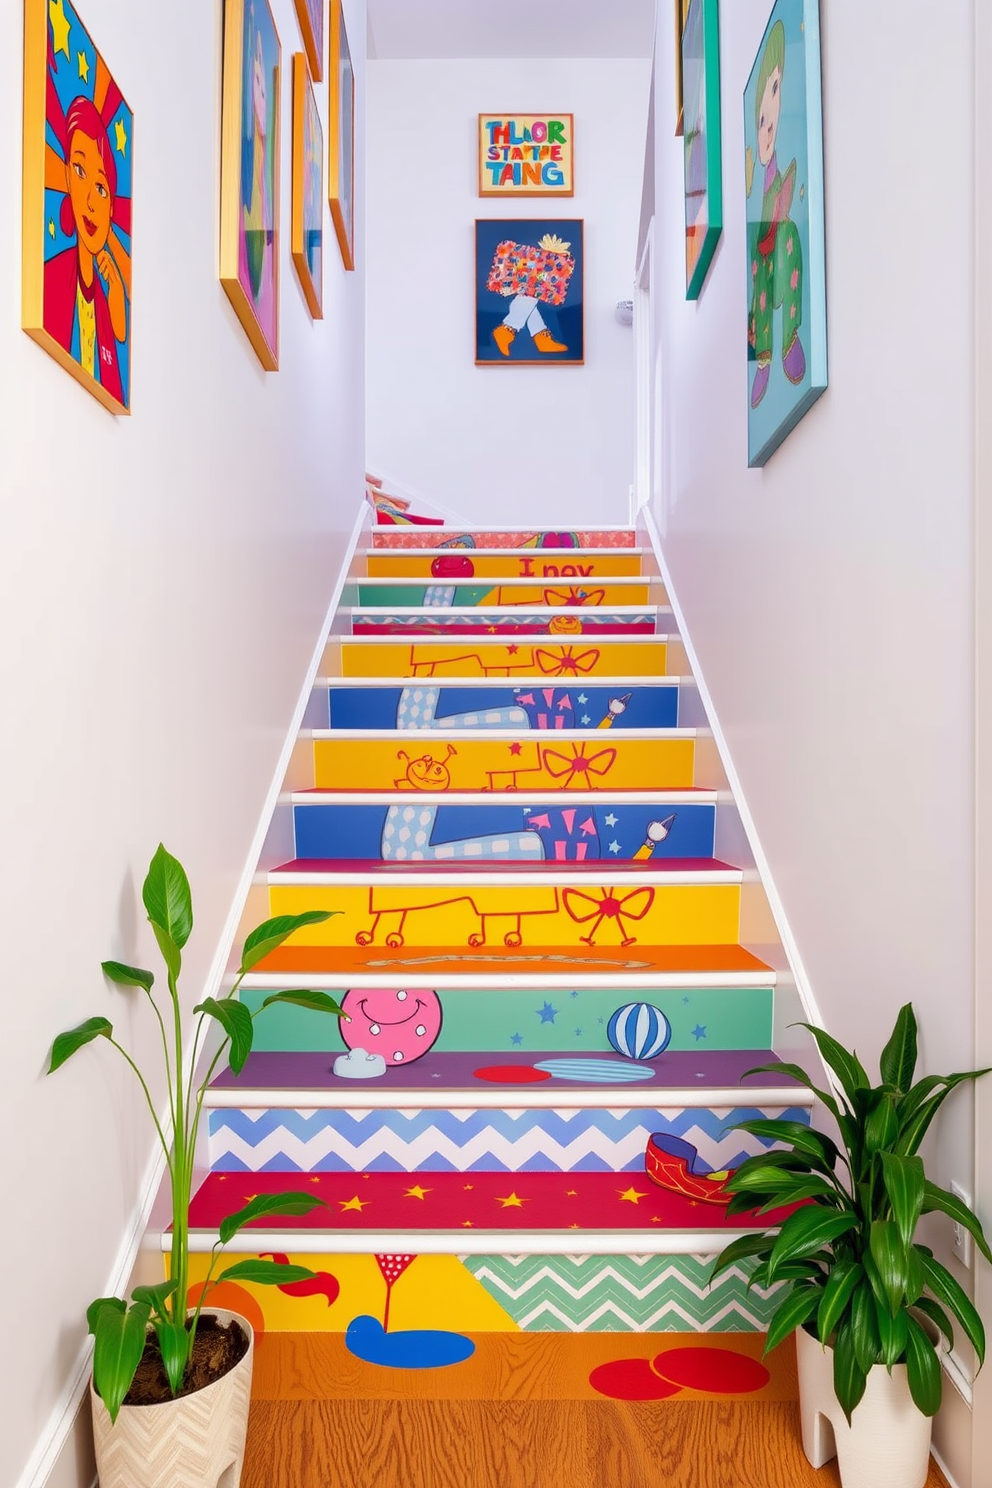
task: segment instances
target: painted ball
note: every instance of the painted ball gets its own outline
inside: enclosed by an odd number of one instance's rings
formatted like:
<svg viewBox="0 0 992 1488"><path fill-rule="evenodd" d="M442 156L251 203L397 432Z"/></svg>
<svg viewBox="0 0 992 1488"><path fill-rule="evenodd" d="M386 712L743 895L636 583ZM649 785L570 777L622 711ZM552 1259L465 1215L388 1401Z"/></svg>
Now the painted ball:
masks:
<svg viewBox="0 0 992 1488"><path fill-rule="evenodd" d="M442 1007L437 993L431 990L375 989L351 989L340 1002L350 1021L340 1020L340 1032L348 1049L360 1048L383 1057L387 1066L411 1063L428 1052L437 1040L442 1026Z"/></svg>
<svg viewBox="0 0 992 1488"><path fill-rule="evenodd" d="M607 1030L608 1041L618 1053L632 1059L638 1060L655 1058L665 1050L671 1040L671 1026L665 1015L659 1008L647 1003L640 1002L626 1005L617 1009L610 1018Z"/></svg>

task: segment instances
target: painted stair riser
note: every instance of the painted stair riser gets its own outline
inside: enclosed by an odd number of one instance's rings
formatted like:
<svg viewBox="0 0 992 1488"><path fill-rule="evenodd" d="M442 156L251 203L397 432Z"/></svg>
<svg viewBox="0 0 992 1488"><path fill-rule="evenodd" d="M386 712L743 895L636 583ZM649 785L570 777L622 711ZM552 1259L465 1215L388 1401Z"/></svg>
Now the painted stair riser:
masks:
<svg viewBox="0 0 992 1488"><path fill-rule="evenodd" d="M326 711L321 708L322 726L337 729L364 729L431 730L441 728L514 728L543 732L582 728L616 732L633 729L678 727L679 715L679 686L610 686L576 682L558 685L541 680L529 685L461 687L432 686L419 683L405 687L349 687L337 685L326 689Z"/></svg>
<svg viewBox="0 0 992 1488"><path fill-rule="evenodd" d="M725 1272L710 1286L713 1257L690 1255L414 1255L389 1290L389 1329L438 1328L477 1334L486 1332L611 1333L763 1333L782 1296L782 1288L747 1287L754 1266L749 1262ZM222 1283L218 1305L239 1305L260 1332L344 1332L357 1315L384 1316L386 1297L384 1274L372 1254L328 1254L296 1249L286 1253L287 1259L317 1273L318 1279L309 1293L288 1293L273 1287ZM203 1282L207 1257L191 1256L191 1282Z"/></svg>
<svg viewBox="0 0 992 1488"><path fill-rule="evenodd" d="M386 610L356 609L351 611L351 630L354 635L430 635L467 637L493 635L598 638L614 635L652 635L659 632L658 615L652 608L604 609L587 608L557 612L551 609L529 613L503 609L481 609L468 613L454 613L440 608L404 612Z"/></svg>
<svg viewBox="0 0 992 1488"><path fill-rule="evenodd" d="M554 555L528 553L517 556L511 552L484 553L463 551L458 553L370 552L366 559L368 577L429 580L439 582L446 578L462 576L479 579L512 579L538 581L576 581L620 577L638 577L642 571L641 553L616 550L605 554L591 551L573 555L560 552Z"/></svg>
<svg viewBox="0 0 992 1488"><path fill-rule="evenodd" d="M482 529L466 530L447 527L397 527L374 528L372 535L372 546L378 550L441 548L458 551L476 549L549 549L566 552L578 548L636 548L637 536L633 529L534 530Z"/></svg>
<svg viewBox="0 0 992 1488"><path fill-rule="evenodd" d="M572 807L559 801L541 806L518 807L511 804L434 805L407 803L394 805L296 805L293 810L296 858L329 858L362 861L476 861L497 855L522 861L628 861L651 851L652 857L709 858L713 856L715 807L711 805L680 805L676 808L623 805L622 799ZM650 839L665 832L660 842Z"/></svg>
<svg viewBox="0 0 992 1488"><path fill-rule="evenodd" d="M407 886L397 882L269 888L272 915L318 910L336 912L329 921L296 932L292 945L469 948L532 945L579 948L588 945L616 947L736 943L739 931L740 885L699 885L632 884L615 887L590 884L583 888L560 888L555 885Z"/></svg>
<svg viewBox="0 0 992 1488"><path fill-rule="evenodd" d="M315 738L314 743L314 786L328 790L470 792L593 790L665 790L694 786L694 737L646 737L598 731L584 737L527 738L512 740L475 735L399 741L395 736Z"/></svg>
<svg viewBox="0 0 992 1488"><path fill-rule="evenodd" d="M213 1172L402 1172L421 1175L436 1172L604 1172L645 1174L645 1149L652 1134L660 1132L684 1139L697 1149L696 1170L703 1172L722 1171L772 1146L729 1129L739 1120L780 1117L809 1124L807 1107L767 1108L739 1106L731 1108L678 1110L652 1109L631 1111L551 1109L523 1111L364 1111L360 1109L331 1111L236 1109L209 1113L209 1161Z"/></svg>
<svg viewBox="0 0 992 1488"><path fill-rule="evenodd" d="M345 677L374 677L432 679L476 677L493 680L542 677L565 683L594 678L666 676L668 643L661 638L627 642L581 636L569 641L532 642L523 637L518 641L474 636L460 640L456 638L395 641L390 640L340 641L340 674Z"/></svg>
<svg viewBox="0 0 992 1488"><path fill-rule="evenodd" d="M442 1008L441 1027L431 1055L477 1053L491 1060L502 1054L521 1053L529 1055L611 1053L606 1034L612 1013L629 1001L645 1002L662 1010L672 1034L663 1059L654 1063L664 1073L675 1052L706 1056L715 1051L760 1051L771 1047L773 998L772 987L669 988L657 989L580 988L527 990L514 987L508 982L495 991L456 987L436 993ZM275 1004L255 1020L253 1049L258 1052L326 1052L328 1071L333 1058L347 1048L335 1019L289 1004ZM415 1004L416 992L400 1000L397 991L387 988L371 992L356 990L354 995L379 1018L381 1028L404 1016L404 1008ZM267 991L241 988L240 997L253 1014L260 1010ZM346 983L327 989L340 1002L350 991ZM724 1077L736 1082L739 1070ZM381 1006L396 999L392 1011ZM698 1069L688 1072L696 1081Z"/></svg>
<svg viewBox="0 0 992 1488"><path fill-rule="evenodd" d="M579 581L483 581L439 578L424 582L395 580L351 581L343 588L342 603L360 608L400 610L415 608L457 609L475 607L489 609L544 606L554 609L586 610L590 608L659 604L665 603L662 585L651 586L646 579Z"/></svg>

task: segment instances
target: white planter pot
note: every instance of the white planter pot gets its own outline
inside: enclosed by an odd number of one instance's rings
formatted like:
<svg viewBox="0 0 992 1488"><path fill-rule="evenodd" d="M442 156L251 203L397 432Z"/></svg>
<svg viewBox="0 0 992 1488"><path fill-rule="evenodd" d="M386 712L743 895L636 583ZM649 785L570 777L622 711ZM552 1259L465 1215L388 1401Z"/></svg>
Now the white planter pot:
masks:
<svg viewBox="0 0 992 1488"><path fill-rule="evenodd" d="M833 1352L800 1328L796 1334L803 1449L814 1469L836 1456L843 1488L924 1488L929 1470L931 1419L917 1410L909 1390L906 1365L895 1365L890 1374L882 1364L870 1369L864 1397L853 1412L850 1427L837 1400L833 1385Z"/></svg>
<svg viewBox="0 0 992 1488"><path fill-rule="evenodd" d="M123 1406L114 1425L105 1406L90 1385L96 1457L100 1488L239 1488L246 1438L254 1347L253 1328L242 1316L219 1309L208 1309L224 1324L235 1318L249 1337L248 1352L230 1372L208 1387L185 1397L152 1405Z"/></svg>

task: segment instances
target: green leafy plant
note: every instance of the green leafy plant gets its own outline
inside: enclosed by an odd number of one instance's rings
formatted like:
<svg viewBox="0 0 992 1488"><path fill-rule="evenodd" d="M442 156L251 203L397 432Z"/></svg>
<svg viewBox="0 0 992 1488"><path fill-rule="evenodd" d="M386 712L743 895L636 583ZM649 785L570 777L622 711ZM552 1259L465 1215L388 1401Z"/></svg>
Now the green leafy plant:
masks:
<svg viewBox="0 0 992 1488"><path fill-rule="evenodd" d="M259 1259L239 1261L214 1276L221 1249L250 1221L265 1215L301 1215L323 1203L311 1194L295 1192L259 1196L221 1223L199 1302L188 1318L189 1246L188 1218L197 1133L206 1089L224 1053L236 1074L242 1070L252 1048L254 1019L272 1003L289 1003L343 1017L342 1007L326 993L302 989L275 992L253 1013L235 997L245 975L298 928L326 921L332 912L315 911L271 918L254 929L245 940L236 981L223 999L206 998L193 1009L197 1016L187 1057L178 987L184 949L193 927L190 883L181 864L160 844L152 859L142 890L143 902L165 964L167 995L156 997L153 973L112 960L101 963L107 978L118 986L138 988L147 995L159 1025L168 1095L167 1124L160 1122L146 1079L126 1049L115 1038L111 1021L96 1016L57 1036L52 1047L49 1074L60 1067L82 1047L104 1037L130 1066L144 1094L165 1159L172 1197L169 1280L158 1285L135 1287L129 1303L118 1297L98 1297L87 1310L88 1329L94 1336L94 1384L114 1422L132 1383L152 1329L173 1395L179 1394L190 1359L204 1300L211 1288L224 1280L278 1285L313 1277L308 1268ZM193 1082L209 1022L218 1024L223 1038L198 1084Z"/></svg>
<svg viewBox="0 0 992 1488"><path fill-rule="evenodd" d="M978 1218L959 1198L928 1180L918 1149L941 1105L956 1086L990 1072L983 1070L913 1080L917 1059L917 1025L911 1004L905 1004L880 1058L880 1084L873 1087L859 1059L821 1029L805 1023L838 1084L839 1098L814 1086L804 1071L793 1063L762 1066L748 1073L783 1071L814 1092L838 1123L841 1147L824 1133L792 1121L752 1120L740 1123L738 1129L785 1145L745 1160L730 1177L728 1215L799 1205L777 1230L743 1237L729 1244L717 1259L712 1276L748 1258L759 1260L749 1284L792 1283L769 1323L766 1353L800 1325L833 1347L834 1392L849 1421L865 1390L868 1371L873 1365L906 1363L911 1396L921 1413L935 1415L941 1400L941 1370L936 1348L940 1333L953 1345L951 1314L972 1343L981 1365L985 1354L985 1333L980 1317L958 1281L915 1236L920 1216L938 1210L966 1229L989 1260L992 1256Z"/></svg>

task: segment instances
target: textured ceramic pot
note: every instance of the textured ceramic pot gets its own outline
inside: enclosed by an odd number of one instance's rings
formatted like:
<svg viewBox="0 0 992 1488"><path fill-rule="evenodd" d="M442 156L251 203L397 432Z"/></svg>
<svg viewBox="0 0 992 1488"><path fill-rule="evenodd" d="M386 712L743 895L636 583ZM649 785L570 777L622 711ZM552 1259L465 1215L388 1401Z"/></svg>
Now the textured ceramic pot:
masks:
<svg viewBox="0 0 992 1488"><path fill-rule="evenodd" d="M154 1405L122 1406L116 1422L111 1424L109 1413L90 1383L94 1438L100 1488L239 1488L246 1438L253 1359L254 1339L252 1327L242 1316L219 1309L209 1309L224 1325L235 1318L249 1338L249 1350L233 1369L211 1385L188 1396Z"/></svg>
<svg viewBox="0 0 992 1488"><path fill-rule="evenodd" d="M803 1449L810 1463L817 1469L836 1455L843 1488L924 1488L929 1468L931 1420L917 1409L910 1395L906 1365L895 1365L890 1374L882 1364L870 1369L864 1397L854 1411L849 1426L833 1390L833 1352L800 1328L796 1334Z"/></svg>

